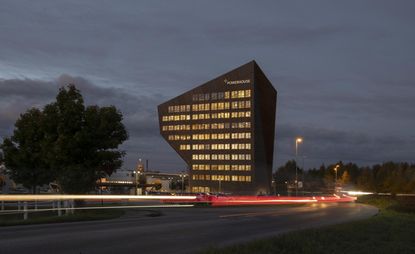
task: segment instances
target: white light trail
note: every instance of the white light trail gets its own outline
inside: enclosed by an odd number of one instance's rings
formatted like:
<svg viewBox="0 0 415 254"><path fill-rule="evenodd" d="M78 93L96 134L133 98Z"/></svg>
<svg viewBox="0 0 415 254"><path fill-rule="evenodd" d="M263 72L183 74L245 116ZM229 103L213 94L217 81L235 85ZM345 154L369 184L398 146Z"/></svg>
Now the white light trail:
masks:
<svg viewBox="0 0 415 254"><path fill-rule="evenodd" d="M142 195L138 196L128 195L59 195L53 194L51 195L0 195L0 201L28 201L51 200L196 200L196 196L178 196L156 195Z"/></svg>
<svg viewBox="0 0 415 254"><path fill-rule="evenodd" d="M369 195L373 194L372 192L368 192L356 191L341 191L348 194L349 195L355 196L360 195Z"/></svg>

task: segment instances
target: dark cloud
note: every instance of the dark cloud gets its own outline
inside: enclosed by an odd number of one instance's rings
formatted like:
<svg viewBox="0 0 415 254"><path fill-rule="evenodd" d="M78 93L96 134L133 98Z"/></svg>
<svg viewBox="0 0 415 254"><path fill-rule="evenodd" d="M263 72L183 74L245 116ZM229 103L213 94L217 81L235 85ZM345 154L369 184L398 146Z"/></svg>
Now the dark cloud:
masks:
<svg viewBox="0 0 415 254"><path fill-rule="evenodd" d="M277 129L276 147L278 152L276 154L278 164L283 164L286 160L295 158L295 139L299 136L303 137L304 142L300 144L298 152L300 161L304 155L311 166L315 166L324 162L333 163L337 161L349 161L365 165L384 162L385 161L413 161L413 155L415 151L413 144L415 141L415 137L402 137L397 133L391 136L384 136L356 131L344 131L320 127L319 128L307 126L297 126L282 124Z"/></svg>
<svg viewBox="0 0 415 254"><path fill-rule="evenodd" d="M164 145L159 135L159 129L157 119L157 105L166 99L160 95L142 95L131 93L121 88L105 87L98 86L86 79L81 77L75 77L65 74L52 81L47 81L24 79L0 80L0 91L4 99L0 103L0 136L3 137L11 135L14 123L20 114L25 112L28 108L35 107L41 108L46 104L54 100L59 88L68 84L75 84L84 97L86 105L96 104L101 106L110 105L116 106L124 115L124 123L130 135L130 140L123 145L122 149L128 148L127 155L128 159L132 153L140 153L148 155L146 157L152 157L150 151L156 152L161 150L157 146ZM137 142L137 140L148 140L151 146L149 146L142 142Z"/></svg>
<svg viewBox="0 0 415 254"><path fill-rule="evenodd" d="M272 25L263 25L259 26L254 23L248 25L242 26L234 23L224 27L211 28L207 34L214 36L216 41L222 42L228 44L235 44L235 38L238 38L238 44L249 44L256 43L262 46L274 46L282 44L293 46L293 45L313 43L315 40L330 39L330 37L340 34L347 35L351 29L346 27L325 26L317 27L291 26L283 26L274 24Z"/></svg>

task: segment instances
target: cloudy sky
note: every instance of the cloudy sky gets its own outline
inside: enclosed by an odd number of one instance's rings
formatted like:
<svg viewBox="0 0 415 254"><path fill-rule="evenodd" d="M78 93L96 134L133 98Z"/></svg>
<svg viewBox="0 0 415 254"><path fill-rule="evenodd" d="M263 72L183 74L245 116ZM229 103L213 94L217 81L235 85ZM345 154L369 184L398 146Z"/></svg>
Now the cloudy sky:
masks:
<svg viewBox="0 0 415 254"><path fill-rule="evenodd" d="M124 167L131 168L139 157L149 159L150 169L177 171L186 168L182 161L159 135L156 106L166 100L254 59L261 67L278 91L275 167L294 157L294 140L297 135L305 137L299 153L305 157L306 168L342 160L368 165L389 160L415 162L415 2L410 0L382 1L307 1L153 1L74 0L66 1L44 0L0 0L0 137L10 136L17 117L29 107L41 107L54 99L59 86L72 82L80 88L88 104L115 105L123 112L130 139L121 146L127 152Z"/></svg>

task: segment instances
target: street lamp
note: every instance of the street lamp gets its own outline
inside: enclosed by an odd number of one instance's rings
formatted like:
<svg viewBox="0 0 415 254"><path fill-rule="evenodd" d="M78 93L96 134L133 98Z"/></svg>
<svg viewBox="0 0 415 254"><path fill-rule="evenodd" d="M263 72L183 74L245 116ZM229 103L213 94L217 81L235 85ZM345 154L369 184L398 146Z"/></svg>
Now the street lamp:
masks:
<svg viewBox="0 0 415 254"><path fill-rule="evenodd" d="M180 174L181 180L182 191L181 191L183 195L184 189L184 177L185 175L184 174Z"/></svg>
<svg viewBox="0 0 415 254"><path fill-rule="evenodd" d="M303 142L303 139L301 137L297 137L295 141L295 159L296 163L295 180L296 192L296 196L298 196L298 172L297 168L298 168L297 164L298 150L298 145Z"/></svg>
<svg viewBox="0 0 415 254"><path fill-rule="evenodd" d="M222 177L221 174L218 178L219 182L219 189L218 191L220 194L221 190L221 183Z"/></svg>
<svg viewBox="0 0 415 254"><path fill-rule="evenodd" d="M337 178L337 173L338 169L340 166L341 165L337 164L334 169L335 173L334 189L334 192L336 192Z"/></svg>
<svg viewBox="0 0 415 254"><path fill-rule="evenodd" d="M274 180L272 180L272 187L274 188L274 192L277 197L277 182L274 178Z"/></svg>
<svg viewBox="0 0 415 254"><path fill-rule="evenodd" d="M138 186L138 176L137 178L138 174L138 171L133 171L135 178L135 195L138 195L138 190L137 192Z"/></svg>
<svg viewBox="0 0 415 254"><path fill-rule="evenodd" d="M139 176L143 173L140 171L133 170L132 173L134 174L135 178L135 195L138 195L138 188Z"/></svg>

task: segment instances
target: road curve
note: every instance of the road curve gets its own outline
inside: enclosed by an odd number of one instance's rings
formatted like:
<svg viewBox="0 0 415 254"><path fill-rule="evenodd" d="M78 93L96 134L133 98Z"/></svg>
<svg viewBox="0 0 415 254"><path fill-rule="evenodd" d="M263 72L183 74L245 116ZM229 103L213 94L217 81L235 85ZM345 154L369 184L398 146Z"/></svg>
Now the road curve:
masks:
<svg viewBox="0 0 415 254"><path fill-rule="evenodd" d="M193 253L210 246L222 246L275 235L291 231L339 223L367 218L376 214L379 210L371 206L353 203L317 204L293 207L281 206L205 208L174 208L162 209L163 216L157 217L145 217L143 213L132 210L120 219L101 221L5 227L0 228L0 253L74 253L78 254L129 253Z"/></svg>

